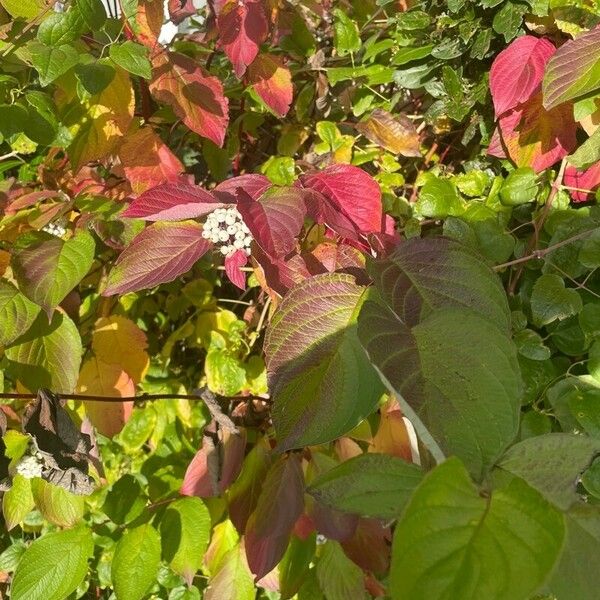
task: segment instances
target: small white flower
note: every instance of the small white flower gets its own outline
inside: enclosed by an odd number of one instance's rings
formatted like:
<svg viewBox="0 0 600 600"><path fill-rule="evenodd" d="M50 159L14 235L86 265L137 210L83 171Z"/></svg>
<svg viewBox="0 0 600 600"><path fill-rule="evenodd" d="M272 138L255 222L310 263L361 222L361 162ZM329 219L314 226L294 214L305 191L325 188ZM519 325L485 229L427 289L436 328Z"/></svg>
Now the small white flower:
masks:
<svg viewBox="0 0 600 600"><path fill-rule="evenodd" d="M226 256L229 254L229 246L221 246L220 249L221 255L222 253L225 257Z"/></svg>
<svg viewBox="0 0 600 600"><path fill-rule="evenodd" d="M36 456L27 454L23 457L16 466L16 472L27 479L31 479L37 477L42 477L43 462Z"/></svg>

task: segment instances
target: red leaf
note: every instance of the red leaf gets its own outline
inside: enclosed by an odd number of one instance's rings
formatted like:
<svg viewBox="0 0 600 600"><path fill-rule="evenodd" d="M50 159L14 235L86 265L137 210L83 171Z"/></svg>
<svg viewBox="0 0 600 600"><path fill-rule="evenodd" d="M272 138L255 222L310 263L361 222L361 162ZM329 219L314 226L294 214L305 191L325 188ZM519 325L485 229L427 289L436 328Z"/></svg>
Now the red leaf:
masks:
<svg viewBox="0 0 600 600"><path fill-rule="evenodd" d="M356 529L359 519L358 515L347 513L330 508L314 500L309 515L314 523L317 531L329 539L340 541L349 540L353 535Z"/></svg>
<svg viewBox="0 0 600 600"><path fill-rule="evenodd" d="M548 111L542 107L542 95L540 91L526 102L507 112L499 120L499 128L505 148L511 160L519 166L531 166L537 173L550 167L567 155L576 147L576 126L573 116L573 106L569 103L564 103Z"/></svg>
<svg viewBox="0 0 600 600"><path fill-rule="evenodd" d="M299 457L296 454L281 458L271 467L264 482L257 506L246 525L245 536L246 553L251 572L259 579L269 572L279 563L287 547L291 533L297 520L303 511L304 497L304 479Z"/></svg>
<svg viewBox="0 0 600 600"><path fill-rule="evenodd" d="M248 257L243 250L236 250L235 252L225 258L224 265L226 274L230 281L240 289L244 290L246 285L246 274L240 269L248 263Z"/></svg>
<svg viewBox="0 0 600 600"><path fill-rule="evenodd" d="M254 200L242 190L238 198L237 208L257 244L269 255L276 258L289 254L296 246L297 238L303 225L306 212L302 190L292 187L271 187L261 195L258 200Z"/></svg>
<svg viewBox="0 0 600 600"><path fill-rule="evenodd" d="M159 284L172 281L189 270L196 261L212 247L211 243L201 237L201 227L197 222L187 221L178 223L164 222L155 223L140 232L120 255L109 275L107 286L103 293L104 296L126 293L155 286Z"/></svg>
<svg viewBox="0 0 600 600"><path fill-rule="evenodd" d="M487 154L501 159L505 159L508 158L504 149L502 145L502 139L499 128L496 127L490 139L489 145L487 150Z"/></svg>
<svg viewBox="0 0 600 600"><path fill-rule="evenodd" d="M162 183L176 181L180 173L184 172L184 167L179 160L154 132L150 127L142 127L136 131L128 133L119 151L119 156L127 178L135 194L140 194L146 190Z"/></svg>
<svg viewBox="0 0 600 600"><path fill-rule="evenodd" d="M496 56L490 71L490 89L495 109L495 114L498 116L524 102L540 90L546 64L556 49L550 41L526 35L518 38Z"/></svg>
<svg viewBox="0 0 600 600"><path fill-rule="evenodd" d="M600 162L593 165L584 171L580 171L572 166L568 166L565 171L564 179L565 186L579 189L569 191L574 202L584 202L591 199L591 195L600 185Z"/></svg>
<svg viewBox="0 0 600 600"><path fill-rule="evenodd" d="M389 567L391 552L391 533L389 527L384 527L379 520L373 519L361 518L359 522L353 537L341 544L347 556L364 570L380 574L385 573Z"/></svg>
<svg viewBox="0 0 600 600"><path fill-rule="evenodd" d="M248 519L256 507L268 471L271 465L271 457L270 448L264 439L259 439L252 448L244 460L241 473L230 489L227 499L228 503L229 517L240 534L245 530Z"/></svg>
<svg viewBox="0 0 600 600"><path fill-rule="evenodd" d="M284 66L280 58L267 54L260 54L249 67L249 81L253 86L256 92L269 108L282 117L286 115L289 109L293 99L293 88L291 74L288 68Z"/></svg>
<svg viewBox="0 0 600 600"><path fill-rule="evenodd" d="M180 494L188 496L197 496L203 498L215 496L224 492L239 474L242 464L246 443L246 430L240 429L241 435L228 433L221 443L215 448L215 444L209 444L206 437L203 438L202 448L197 452L188 466L180 490ZM217 490L213 489L213 476L210 471L211 454L216 458L215 462L220 468L219 472L214 474L214 478L217 484Z"/></svg>
<svg viewBox="0 0 600 600"><path fill-rule="evenodd" d="M253 61L257 55L260 45L266 38L268 31L268 25L262 4L259 0L232 0L223 6L217 18L217 26L219 33L219 43L234 66L234 71L237 77L241 78L247 68Z"/></svg>
<svg viewBox="0 0 600 600"><path fill-rule="evenodd" d="M191 58L177 53L169 53L168 55L160 54L156 57L150 90L156 99L171 106L176 114L191 130L222 147L229 119L228 114L228 101L223 92L223 86L218 78L210 75Z"/></svg>
<svg viewBox="0 0 600 600"><path fill-rule="evenodd" d="M250 196L254 200L258 199L263 192L272 185L270 181L266 176L259 174L245 174L224 181L215 187L212 191L216 198L224 204L229 203L233 204L237 202L241 190Z"/></svg>
<svg viewBox="0 0 600 600"><path fill-rule="evenodd" d="M172 22L176 24L180 23L188 17L196 14L197 10L194 6L192 0L168 0L168 11Z"/></svg>
<svg viewBox="0 0 600 600"><path fill-rule="evenodd" d="M317 191L324 196L355 225L362 234L380 231L382 227L382 213L381 192L378 184L369 174L357 167L345 164L335 164L320 172L303 176L300 181L304 187Z"/></svg>
<svg viewBox="0 0 600 600"><path fill-rule="evenodd" d="M205 215L222 206L211 193L198 186L185 183L169 183L160 185L148 190L132 201L120 216L130 218L140 218L150 221L168 221L190 219Z"/></svg>

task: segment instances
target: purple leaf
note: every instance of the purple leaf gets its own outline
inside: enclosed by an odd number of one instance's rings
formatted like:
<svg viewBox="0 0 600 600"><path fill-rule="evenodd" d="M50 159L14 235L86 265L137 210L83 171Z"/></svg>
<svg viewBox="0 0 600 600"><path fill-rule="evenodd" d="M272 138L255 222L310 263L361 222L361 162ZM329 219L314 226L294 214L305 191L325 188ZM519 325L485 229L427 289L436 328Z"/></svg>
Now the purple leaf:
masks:
<svg viewBox="0 0 600 600"><path fill-rule="evenodd" d="M147 190L131 202L121 216L129 218L140 218L150 221L167 221L191 219L202 216L211 212L222 205L211 193L198 186L185 183L166 183Z"/></svg>
<svg viewBox="0 0 600 600"><path fill-rule="evenodd" d="M202 228L199 224L191 221L177 223L159 222L149 226L136 236L131 243L121 254L109 275L108 284L103 293L104 296L126 293L152 287L159 284L172 281L189 270L196 261L212 247L211 243L201 237Z"/></svg>

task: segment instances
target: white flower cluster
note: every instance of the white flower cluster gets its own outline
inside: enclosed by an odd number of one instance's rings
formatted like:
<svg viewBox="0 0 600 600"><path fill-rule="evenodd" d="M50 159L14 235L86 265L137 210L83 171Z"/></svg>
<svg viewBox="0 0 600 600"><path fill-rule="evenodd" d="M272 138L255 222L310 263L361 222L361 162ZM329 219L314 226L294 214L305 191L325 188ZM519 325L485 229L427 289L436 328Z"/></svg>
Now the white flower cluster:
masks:
<svg viewBox="0 0 600 600"><path fill-rule="evenodd" d="M42 476L43 462L41 455L37 452L33 454L27 454L23 456L15 468L17 473L28 479Z"/></svg>
<svg viewBox="0 0 600 600"><path fill-rule="evenodd" d="M59 222L53 223L49 223L41 230L43 231L60 238L64 236L67 230L64 223Z"/></svg>
<svg viewBox="0 0 600 600"><path fill-rule="evenodd" d="M236 208L218 208L208 215L202 231L202 237L214 243L218 248L222 255L227 257L233 254L237 250L244 250L247 255L250 255L250 246L253 239L248 228L242 219L242 216Z"/></svg>

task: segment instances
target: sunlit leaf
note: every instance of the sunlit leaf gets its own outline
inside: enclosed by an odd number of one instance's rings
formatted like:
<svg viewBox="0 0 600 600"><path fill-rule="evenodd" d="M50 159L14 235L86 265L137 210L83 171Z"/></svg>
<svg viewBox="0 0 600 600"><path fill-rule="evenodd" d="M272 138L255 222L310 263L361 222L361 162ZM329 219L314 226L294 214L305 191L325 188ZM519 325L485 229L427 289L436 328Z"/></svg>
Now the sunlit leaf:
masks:
<svg viewBox="0 0 600 600"><path fill-rule="evenodd" d="M158 222L148 227L135 237L129 246L122 252L110 273L107 286L103 293L105 296L129 292L147 288L170 281L187 272L198 259L210 249L211 243L201 237L201 226L190 220L177 223L167 222Z"/></svg>

